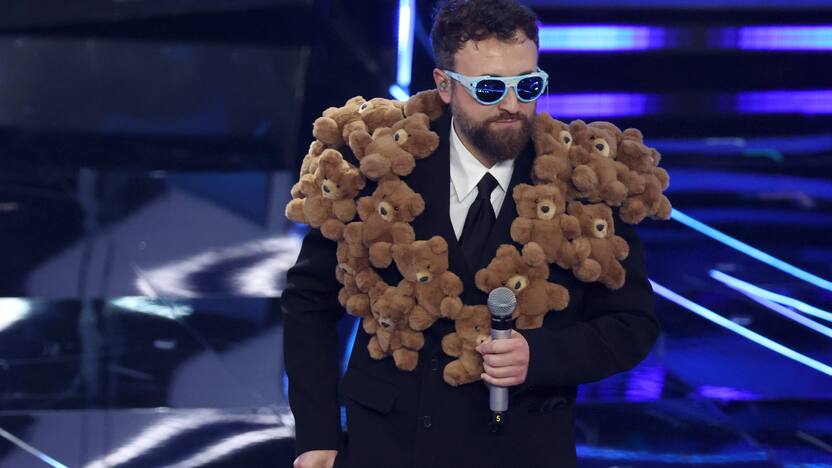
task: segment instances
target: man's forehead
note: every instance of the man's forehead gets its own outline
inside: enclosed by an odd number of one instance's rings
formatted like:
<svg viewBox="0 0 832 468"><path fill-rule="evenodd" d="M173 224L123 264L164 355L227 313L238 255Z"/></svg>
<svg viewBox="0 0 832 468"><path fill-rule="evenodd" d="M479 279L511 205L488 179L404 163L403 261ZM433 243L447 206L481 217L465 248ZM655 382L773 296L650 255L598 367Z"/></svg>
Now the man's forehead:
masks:
<svg viewBox="0 0 832 468"><path fill-rule="evenodd" d="M485 39L480 41L468 40L455 55L454 60L457 71L464 74L472 75L513 76L534 72L537 68L538 51L534 43L523 35L518 35L515 39L504 41L494 38Z"/></svg>

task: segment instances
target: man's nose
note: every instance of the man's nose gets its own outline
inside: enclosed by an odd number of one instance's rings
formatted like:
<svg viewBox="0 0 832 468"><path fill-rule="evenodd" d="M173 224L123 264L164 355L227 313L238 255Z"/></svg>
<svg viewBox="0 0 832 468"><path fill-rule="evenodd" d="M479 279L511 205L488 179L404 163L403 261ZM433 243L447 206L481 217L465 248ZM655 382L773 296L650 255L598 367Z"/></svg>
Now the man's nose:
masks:
<svg viewBox="0 0 832 468"><path fill-rule="evenodd" d="M499 109L514 114L519 110L519 102L516 96L514 87L510 87L507 91L506 95L499 103Z"/></svg>

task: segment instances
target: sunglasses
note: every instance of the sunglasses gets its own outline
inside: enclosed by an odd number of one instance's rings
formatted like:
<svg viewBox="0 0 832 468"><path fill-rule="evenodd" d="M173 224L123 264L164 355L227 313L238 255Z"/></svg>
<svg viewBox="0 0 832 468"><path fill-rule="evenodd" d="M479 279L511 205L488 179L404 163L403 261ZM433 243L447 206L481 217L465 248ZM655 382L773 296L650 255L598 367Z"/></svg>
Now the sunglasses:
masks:
<svg viewBox="0 0 832 468"><path fill-rule="evenodd" d="M513 87L517 98L522 102L532 102L540 97L548 84L548 74L538 67L536 72L522 75L507 77L498 77L486 75L482 76L467 76L448 70L442 70L448 75L462 85L477 102L484 105L492 105L498 103L506 96L509 88Z"/></svg>

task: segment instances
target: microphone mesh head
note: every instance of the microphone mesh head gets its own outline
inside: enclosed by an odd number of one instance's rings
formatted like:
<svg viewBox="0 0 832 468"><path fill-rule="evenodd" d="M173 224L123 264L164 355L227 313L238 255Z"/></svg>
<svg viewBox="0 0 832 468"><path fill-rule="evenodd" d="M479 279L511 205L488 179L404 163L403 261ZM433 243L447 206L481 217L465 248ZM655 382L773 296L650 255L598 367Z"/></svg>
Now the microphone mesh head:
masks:
<svg viewBox="0 0 832 468"><path fill-rule="evenodd" d="M516 306L516 297L514 293L511 289L504 287L500 287L490 291L488 298L488 307L492 314L501 318L510 316L513 312Z"/></svg>

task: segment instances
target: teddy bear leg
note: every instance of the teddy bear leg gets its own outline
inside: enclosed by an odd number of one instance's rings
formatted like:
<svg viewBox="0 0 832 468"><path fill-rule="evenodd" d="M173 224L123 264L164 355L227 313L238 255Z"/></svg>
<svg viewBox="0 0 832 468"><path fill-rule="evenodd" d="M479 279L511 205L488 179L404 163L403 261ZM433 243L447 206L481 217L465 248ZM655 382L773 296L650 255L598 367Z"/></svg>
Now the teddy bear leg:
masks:
<svg viewBox="0 0 832 468"><path fill-rule="evenodd" d="M542 315L520 315L515 322L515 329L534 329L542 327L544 316Z"/></svg>
<svg viewBox="0 0 832 468"><path fill-rule="evenodd" d="M608 270L600 278L601 282L610 289L618 289L622 287L625 281L626 272L622 266L619 263L615 262L610 265Z"/></svg>
<svg viewBox="0 0 832 468"><path fill-rule="evenodd" d="M672 211L672 207L669 200L665 195L661 195L656 212L652 217L655 219L666 220L670 219Z"/></svg>
<svg viewBox="0 0 832 468"><path fill-rule="evenodd" d="M637 224L643 220L646 214L646 209L640 198L629 197L624 203L621 208L619 213L622 220L629 224Z"/></svg>
<svg viewBox="0 0 832 468"><path fill-rule="evenodd" d="M347 299L346 304L346 311L352 315L362 317L370 314L370 302L367 294L354 294Z"/></svg>
<svg viewBox="0 0 832 468"><path fill-rule="evenodd" d="M393 351L393 357L396 365L400 370L411 371L415 369L418 363L418 354L414 351L402 348Z"/></svg>
<svg viewBox="0 0 832 468"><path fill-rule="evenodd" d="M408 321L409 324L412 329L418 331L424 330L430 327L435 322L435 318L430 315L423 307L416 305L411 309Z"/></svg>
<svg viewBox="0 0 832 468"><path fill-rule="evenodd" d="M588 258L574 267L573 268L573 272L578 279L584 282L594 282L600 277L601 271L601 265L596 260Z"/></svg>
<svg viewBox="0 0 832 468"><path fill-rule="evenodd" d="M372 335L376 334L378 327L378 322L371 316L364 316L362 319L362 327L367 334Z"/></svg>
<svg viewBox="0 0 832 468"><path fill-rule="evenodd" d="M458 386L473 382L479 379L479 374L475 377L470 376L464 367L461 360L457 359L446 365L443 374L444 381L452 386Z"/></svg>
<svg viewBox="0 0 832 468"><path fill-rule="evenodd" d="M377 268L386 268L392 263L392 244L387 242L375 242L370 246L369 255L370 263Z"/></svg>
<svg viewBox="0 0 832 468"><path fill-rule="evenodd" d="M329 219L321 225L320 229L323 236L328 239L335 241L339 241L343 239L344 223L338 220L333 219Z"/></svg>
<svg viewBox="0 0 832 468"><path fill-rule="evenodd" d="M461 311L463 307L463 303L459 297L445 297L440 304L440 310L441 316L447 318L454 319L458 316Z"/></svg>
<svg viewBox="0 0 832 468"><path fill-rule="evenodd" d="M376 336L372 336L370 340L367 347L370 355L373 359L378 360L382 359L386 357L386 353L382 349Z"/></svg>

